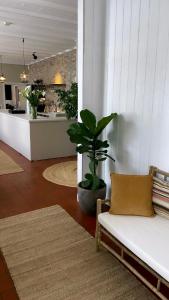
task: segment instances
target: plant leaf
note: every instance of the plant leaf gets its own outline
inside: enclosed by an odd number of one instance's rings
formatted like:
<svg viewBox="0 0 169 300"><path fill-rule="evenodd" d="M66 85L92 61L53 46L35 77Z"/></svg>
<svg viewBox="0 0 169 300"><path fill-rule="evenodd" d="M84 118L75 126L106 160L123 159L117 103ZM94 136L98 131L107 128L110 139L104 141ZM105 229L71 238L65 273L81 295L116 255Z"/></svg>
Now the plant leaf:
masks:
<svg viewBox="0 0 169 300"><path fill-rule="evenodd" d="M113 161L115 162L115 159L109 155L105 153L103 154L108 158L109 158Z"/></svg>
<svg viewBox="0 0 169 300"><path fill-rule="evenodd" d="M93 179L93 178L92 174L88 173L86 173L85 176L85 178L92 181Z"/></svg>
<svg viewBox="0 0 169 300"><path fill-rule="evenodd" d="M83 138L84 141L90 141L93 137L93 136L90 132L85 126L85 125L78 122L76 123L74 123L70 125L68 130L67 131L67 132L69 136L71 141L74 142L72 141L76 142L76 138L74 137L78 137L77 143L81 143L79 141L79 137Z"/></svg>
<svg viewBox="0 0 169 300"><path fill-rule="evenodd" d="M84 180L82 181L81 181L80 185L81 187L86 189L90 189L91 185L91 182L88 180Z"/></svg>
<svg viewBox="0 0 169 300"><path fill-rule="evenodd" d="M97 158L98 161L104 161L108 158L104 157L102 158Z"/></svg>
<svg viewBox="0 0 169 300"><path fill-rule="evenodd" d="M70 135L70 140L72 143L85 145L88 144L88 140L83 137L84 136L78 135Z"/></svg>
<svg viewBox="0 0 169 300"><path fill-rule="evenodd" d="M92 190L97 190L100 186L100 181L99 177L95 176L93 178Z"/></svg>
<svg viewBox="0 0 169 300"><path fill-rule="evenodd" d="M88 145L80 145L76 147L76 151L81 154L88 152L89 149Z"/></svg>
<svg viewBox="0 0 169 300"><path fill-rule="evenodd" d="M104 154L108 152L108 150L104 150L100 149L102 150L97 150L96 153L96 155L100 153Z"/></svg>
<svg viewBox="0 0 169 300"><path fill-rule="evenodd" d="M85 109L80 112L80 116L82 120L82 121L87 128L93 133L95 132L96 128L96 118L94 114L90 111L86 109Z"/></svg>
<svg viewBox="0 0 169 300"><path fill-rule="evenodd" d="M91 189L93 182L93 178L92 174L88 173L87 174L86 172L85 177L86 180L81 181L80 185L82 188Z"/></svg>
<svg viewBox="0 0 169 300"><path fill-rule="evenodd" d="M107 140L103 141L99 140L96 140L95 143L95 150L99 150L101 148L108 148L109 146L108 141Z"/></svg>
<svg viewBox="0 0 169 300"><path fill-rule="evenodd" d="M92 134L92 133L84 124L79 122L78 124L80 129L81 129L81 134L91 139L92 138L93 139L94 138L94 134Z"/></svg>
<svg viewBox="0 0 169 300"><path fill-rule="evenodd" d="M105 127L109 124L111 120L117 117L117 113L112 113L112 114L106 117L104 117L99 121L98 122L95 132L95 136L99 136Z"/></svg>

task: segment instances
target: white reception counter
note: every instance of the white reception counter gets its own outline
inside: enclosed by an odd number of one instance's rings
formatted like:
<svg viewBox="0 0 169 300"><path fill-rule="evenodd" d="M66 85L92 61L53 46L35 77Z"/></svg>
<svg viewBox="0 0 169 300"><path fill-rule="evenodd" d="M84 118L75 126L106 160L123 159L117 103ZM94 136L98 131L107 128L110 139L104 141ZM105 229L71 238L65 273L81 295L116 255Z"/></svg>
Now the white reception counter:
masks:
<svg viewBox="0 0 169 300"><path fill-rule="evenodd" d="M30 160L38 160L45 159L68 156L75 155L75 145L70 142L66 131L69 127L69 125L73 122L66 119L67 118L62 116L54 117L39 117L35 120L31 119L31 116L27 114L15 115L9 113L5 111L0 111L0 139Z"/></svg>

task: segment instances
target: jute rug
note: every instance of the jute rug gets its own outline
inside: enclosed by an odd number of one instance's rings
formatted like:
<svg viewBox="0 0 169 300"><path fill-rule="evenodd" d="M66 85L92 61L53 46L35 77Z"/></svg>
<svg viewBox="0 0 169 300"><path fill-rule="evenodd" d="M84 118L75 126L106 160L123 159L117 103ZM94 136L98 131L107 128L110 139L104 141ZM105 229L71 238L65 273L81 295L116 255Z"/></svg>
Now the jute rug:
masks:
<svg viewBox="0 0 169 300"><path fill-rule="evenodd" d="M115 259L107 251L95 252L95 240L58 205L15 216L0 220L0 246L3 253L20 299L23 300L110 300L114 299L123 300L131 300L156 299L150 291L146 288Z"/></svg>
<svg viewBox="0 0 169 300"><path fill-rule="evenodd" d="M0 175L8 174L13 173L15 173L23 171L23 170L13 159L0 149Z"/></svg>
<svg viewBox="0 0 169 300"><path fill-rule="evenodd" d="M68 161L66 162L55 164L47 168L42 174L45 179L56 184L61 185L72 187L76 187L77 185L77 162L75 161Z"/></svg>

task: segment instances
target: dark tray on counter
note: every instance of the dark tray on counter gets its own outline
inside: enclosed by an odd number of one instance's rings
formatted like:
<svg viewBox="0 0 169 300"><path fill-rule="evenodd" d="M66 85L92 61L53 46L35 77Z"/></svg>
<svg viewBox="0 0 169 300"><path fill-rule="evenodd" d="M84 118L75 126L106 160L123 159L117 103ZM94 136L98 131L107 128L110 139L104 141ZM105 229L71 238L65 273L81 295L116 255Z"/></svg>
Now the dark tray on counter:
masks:
<svg viewBox="0 0 169 300"><path fill-rule="evenodd" d="M25 110L17 109L12 109L14 110L9 110L9 113L14 114L25 114Z"/></svg>

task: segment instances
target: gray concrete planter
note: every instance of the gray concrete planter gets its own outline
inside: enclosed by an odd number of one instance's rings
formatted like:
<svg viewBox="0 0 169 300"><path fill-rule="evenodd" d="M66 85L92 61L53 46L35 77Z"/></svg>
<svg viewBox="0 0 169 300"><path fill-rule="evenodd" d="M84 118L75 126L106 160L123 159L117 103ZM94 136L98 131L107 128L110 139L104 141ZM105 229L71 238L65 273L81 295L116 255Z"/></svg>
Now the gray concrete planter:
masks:
<svg viewBox="0 0 169 300"><path fill-rule="evenodd" d="M105 199L106 195L106 186L100 189L95 191L91 190L89 190L82 188L79 185L78 188L78 198L80 207L84 213L92 215L96 214L96 206L97 200L98 198Z"/></svg>

